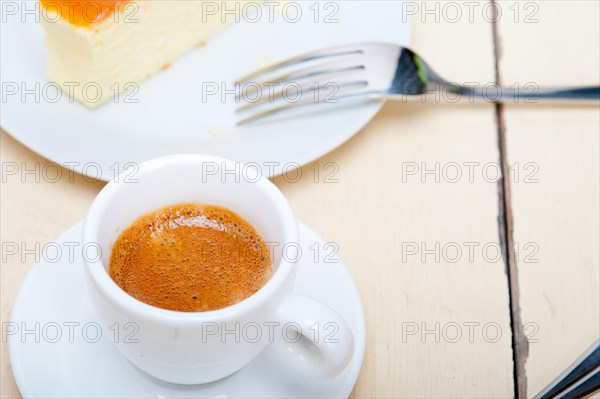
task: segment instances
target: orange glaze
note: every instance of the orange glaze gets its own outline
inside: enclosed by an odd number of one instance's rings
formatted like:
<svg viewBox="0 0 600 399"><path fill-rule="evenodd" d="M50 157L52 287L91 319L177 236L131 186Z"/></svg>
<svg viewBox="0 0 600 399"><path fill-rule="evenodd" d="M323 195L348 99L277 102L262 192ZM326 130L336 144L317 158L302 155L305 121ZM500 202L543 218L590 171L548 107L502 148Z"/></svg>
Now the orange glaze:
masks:
<svg viewBox="0 0 600 399"><path fill-rule="evenodd" d="M108 18L117 11L122 11L125 4L132 0L40 0L41 5L46 11L57 12L62 19L76 26L88 27L101 22Z"/></svg>

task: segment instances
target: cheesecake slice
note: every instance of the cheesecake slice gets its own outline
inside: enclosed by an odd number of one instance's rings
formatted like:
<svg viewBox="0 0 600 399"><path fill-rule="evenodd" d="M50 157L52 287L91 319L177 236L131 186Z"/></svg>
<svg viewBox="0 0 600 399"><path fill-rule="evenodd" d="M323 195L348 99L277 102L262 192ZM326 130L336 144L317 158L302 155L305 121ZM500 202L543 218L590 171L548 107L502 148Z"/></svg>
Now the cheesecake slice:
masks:
<svg viewBox="0 0 600 399"><path fill-rule="evenodd" d="M229 2L228 12L216 9L214 1L185 0L40 0L42 16L40 20L47 33L46 44L48 58L47 77L52 82L56 82L72 98L92 108L111 100L116 100L123 90L136 89L138 84L169 65L178 57L195 47L203 45L206 39L237 19L236 10L240 10Z"/></svg>

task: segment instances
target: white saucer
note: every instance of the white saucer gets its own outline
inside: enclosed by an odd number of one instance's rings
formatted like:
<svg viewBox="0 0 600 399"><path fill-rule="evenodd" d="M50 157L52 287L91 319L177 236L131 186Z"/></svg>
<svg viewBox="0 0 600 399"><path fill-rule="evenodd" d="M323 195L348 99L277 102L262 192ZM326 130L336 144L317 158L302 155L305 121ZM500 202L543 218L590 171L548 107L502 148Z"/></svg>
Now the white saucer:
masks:
<svg viewBox="0 0 600 399"><path fill-rule="evenodd" d="M41 261L34 265L21 287L12 310L12 322L22 330L35 330L35 323L39 323L38 343L34 333L9 335L8 342L13 374L23 397L66 398L108 397L129 398L190 398L206 397L219 398L242 397L278 398L299 397L348 397L358 377L365 349L365 320L358 292L346 268L319 236L304 224L299 223L302 251L294 291L325 302L340 314L347 322L354 334L356 351L347 369L334 379L317 379L305 377L293 372L281 362L280 349L277 344L271 344L252 362L234 375L210 384L187 386L166 383L153 378L140 371L121 356L111 342L113 331L102 331L103 336L94 344L95 329L90 327L85 340L82 332L85 324L99 321L87 295L80 243L82 221L68 230L56 240L57 246L47 246L47 252ZM81 323L69 332L69 322ZM70 258L69 248L73 248L74 256ZM58 250L58 244L62 252L59 262ZM320 249L316 252L315 242Z"/></svg>

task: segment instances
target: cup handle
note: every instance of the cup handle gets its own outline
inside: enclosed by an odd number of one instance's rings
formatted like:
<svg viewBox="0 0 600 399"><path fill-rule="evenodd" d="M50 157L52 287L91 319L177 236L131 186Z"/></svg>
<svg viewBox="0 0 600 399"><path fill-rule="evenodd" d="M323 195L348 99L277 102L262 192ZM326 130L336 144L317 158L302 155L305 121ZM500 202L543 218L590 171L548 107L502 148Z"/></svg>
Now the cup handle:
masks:
<svg viewBox="0 0 600 399"><path fill-rule="evenodd" d="M291 294L284 298L281 304L277 309L276 314L281 327L285 330L295 323L295 333L301 333L304 338L316 346L325 360L324 368L318 373L329 378L335 377L347 367L354 352L354 340L352 332L340 315L328 306L312 298ZM289 352L295 352L294 347L299 343L290 343ZM307 358L300 353L300 357L306 365ZM281 332L286 335L286 330ZM286 338L287 343L291 341Z"/></svg>

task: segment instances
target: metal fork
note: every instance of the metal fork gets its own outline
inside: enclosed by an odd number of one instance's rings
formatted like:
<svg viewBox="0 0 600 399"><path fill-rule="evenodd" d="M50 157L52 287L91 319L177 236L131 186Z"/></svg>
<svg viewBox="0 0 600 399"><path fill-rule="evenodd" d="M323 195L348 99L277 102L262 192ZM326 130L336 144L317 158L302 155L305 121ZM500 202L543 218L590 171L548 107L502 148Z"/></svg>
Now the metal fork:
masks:
<svg viewBox="0 0 600 399"><path fill-rule="evenodd" d="M537 102L545 99L600 101L600 86L556 89L540 89L532 82L521 87L501 88L494 84L474 85L458 85L442 78L418 55L410 49L398 45L383 43L364 43L327 48L300 55L264 68L243 77L236 82L238 90L236 100L246 102L235 111L243 116L237 125L240 125L302 106L320 103L338 103L350 100L392 99L397 100L408 100L435 93L447 96L449 101L454 102L463 97L473 100L477 99L495 103L512 101L518 103ZM293 97L288 93L292 87Z"/></svg>
<svg viewBox="0 0 600 399"><path fill-rule="evenodd" d="M584 398L599 390L600 390L600 340L596 340L593 345L586 350L573 364L541 392L536 395L533 399L569 399Z"/></svg>

